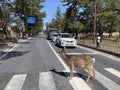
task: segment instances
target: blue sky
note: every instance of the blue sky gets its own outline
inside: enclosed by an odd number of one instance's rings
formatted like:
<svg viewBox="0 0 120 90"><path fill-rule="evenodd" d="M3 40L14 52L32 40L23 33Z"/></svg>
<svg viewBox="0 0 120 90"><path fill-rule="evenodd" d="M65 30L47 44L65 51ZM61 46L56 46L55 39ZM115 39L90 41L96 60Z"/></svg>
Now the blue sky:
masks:
<svg viewBox="0 0 120 90"><path fill-rule="evenodd" d="M44 23L49 22L51 22L52 18L55 17L58 5L61 9L62 14L64 11L65 13L66 7L61 5L64 3L60 2L62 0L47 0L41 5L44 5L44 8L40 11L45 11L47 15L45 19L44 17Z"/></svg>
<svg viewBox="0 0 120 90"><path fill-rule="evenodd" d="M62 13L66 11L66 6L62 6L63 3L59 1L62 1L60 0L44 0L46 1L41 4L44 5L44 6L41 11L44 12L42 11L46 12L46 16L47 15L45 19L44 17L44 24L47 22L51 22L52 18L55 17L58 5L60 8ZM13 1L15 0L10 0ZM44 28L45 30L45 25Z"/></svg>

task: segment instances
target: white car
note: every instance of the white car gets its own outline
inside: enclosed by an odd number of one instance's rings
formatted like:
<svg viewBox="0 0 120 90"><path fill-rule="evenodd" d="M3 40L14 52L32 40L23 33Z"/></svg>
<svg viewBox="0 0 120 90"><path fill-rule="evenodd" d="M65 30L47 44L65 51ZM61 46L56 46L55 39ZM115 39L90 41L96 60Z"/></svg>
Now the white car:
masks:
<svg viewBox="0 0 120 90"><path fill-rule="evenodd" d="M56 41L58 45L64 47L64 46L71 47L76 47L77 45L77 40L73 38L71 34L67 33L61 33L60 36L59 35Z"/></svg>
<svg viewBox="0 0 120 90"><path fill-rule="evenodd" d="M56 42L56 40L59 35L58 33L52 33L51 39L55 44Z"/></svg>

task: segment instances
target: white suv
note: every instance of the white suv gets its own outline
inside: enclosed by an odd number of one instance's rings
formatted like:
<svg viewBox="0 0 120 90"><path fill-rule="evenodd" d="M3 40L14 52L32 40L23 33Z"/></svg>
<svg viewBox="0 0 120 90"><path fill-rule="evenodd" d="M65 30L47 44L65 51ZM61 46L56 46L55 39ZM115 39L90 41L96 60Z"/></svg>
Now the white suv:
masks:
<svg viewBox="0 0 120 90"><path fill-rule="evenodd" d="M64 47L62 46L72 47L76 47L77 45L77 40L73 38L71 34L67 33L61 33L60 36L59 35L56 41L58 45Z"/></svg>

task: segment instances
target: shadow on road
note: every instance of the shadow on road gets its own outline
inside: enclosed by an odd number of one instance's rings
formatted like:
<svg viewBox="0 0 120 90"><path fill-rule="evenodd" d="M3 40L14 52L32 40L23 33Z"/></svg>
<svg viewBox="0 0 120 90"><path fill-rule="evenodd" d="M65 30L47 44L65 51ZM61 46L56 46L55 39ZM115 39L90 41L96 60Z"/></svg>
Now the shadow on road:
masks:
<svg viewBox="0 0 120 90"><path fill-rule="evenodd" d="M61 71L56 71L55 68L49 71L53 71L51 72L55 73L59 75L62 76L69 78L70 74L69 72ZM81 79L86 80L87 76L88 75L79 74L81 73L75 73L74 71L74 76L73 77L83 78ZM90 79L92 79L91 77Z"/></svg>
<svg viewBox="0 0 120 90"><path fill-rule="evenodd" d="M26 51L22 52L18 51L11 51L13 52L9 52L5 57L3 57L0 61L4 61L13 57L16 57L21 56L30 52L31 51ZM3 54L7 53L8 52L3 52Z"/></svg>

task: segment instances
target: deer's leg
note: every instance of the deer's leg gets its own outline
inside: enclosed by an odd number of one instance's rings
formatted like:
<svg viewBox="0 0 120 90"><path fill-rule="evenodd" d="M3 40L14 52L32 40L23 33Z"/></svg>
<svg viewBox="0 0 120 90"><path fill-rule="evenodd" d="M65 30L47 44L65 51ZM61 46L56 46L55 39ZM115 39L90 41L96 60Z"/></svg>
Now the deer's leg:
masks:
<svg viewBox="0 0 120 90"><path fill-rule="evenodd" d="M86 80L86 82L88 82L91 74L91 72L93 72L93 76L94 80L96 76L95 75L95 70L93 66L89 66L91 67L88 67L88 76Z"/></svg>
<svg viewBox="0 0 120 90"><path fill-rule="evenodd" d="M88 70L88 78L87 76L86 82L88 82L90 77L90 73L91 73L89 69Z"/></svg>
<svg viewBox="0 0 120 90"><path fill-rule="evenodd" d="M70 79L72 79L73 75L74 65L71 65L70 68Z"/></svg>
<svg viewBox="0 0 120 90"><path fill-rule="evenodd" d="M95 79L96 78L95 71L94 66L92 72L93 70L93 78Z"/></svg>
<svg viewBox="0 0 120 90"><path fill-rule="evenodd" d="M94 69L90 66L91 67L87 67L88 71L88 76L86 80L86 82L88 82L90 78L91 73L93 70Z"/></svg>

